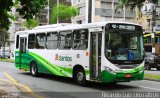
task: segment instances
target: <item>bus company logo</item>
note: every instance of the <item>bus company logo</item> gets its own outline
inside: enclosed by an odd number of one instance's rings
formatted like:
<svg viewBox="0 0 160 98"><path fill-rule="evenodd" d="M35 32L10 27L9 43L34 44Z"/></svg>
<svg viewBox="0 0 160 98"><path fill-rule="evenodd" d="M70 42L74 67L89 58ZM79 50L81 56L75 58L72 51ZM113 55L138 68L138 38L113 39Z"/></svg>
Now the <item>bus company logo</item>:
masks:
<svg viewBox="0 0 160 98"><path fill-rule="evenodd" d="M64 56L58 55L58 52L55 56L55 60L60 61L66 61L71 62L72 61L72 57L66 56Z"/></svg>

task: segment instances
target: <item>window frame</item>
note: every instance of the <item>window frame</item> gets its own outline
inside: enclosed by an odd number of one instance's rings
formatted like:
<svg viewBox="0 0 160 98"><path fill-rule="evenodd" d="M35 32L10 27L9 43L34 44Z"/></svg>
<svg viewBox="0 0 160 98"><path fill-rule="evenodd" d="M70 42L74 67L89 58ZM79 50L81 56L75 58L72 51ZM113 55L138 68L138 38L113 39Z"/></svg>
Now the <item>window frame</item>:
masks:
<svg viewBox="0 0 160 98"><path fill-rule="evenodd" d="M59 40L59 32L55 31L50 31L52 32L48 32L47 31L46 36L45 48L48 49L53 50L51 49L56 50L58 48ZM50 33L57 33L58 37L57 35L57 40L47 40L47 35ZM53 41L57 41L57 45L56 48L51 47L53 48L47 48L47 43L48 41L53 42Z"/></svg>
<svg viewBox="0 0 160 98"><path fill-rule="evenodd" d="M85 29L79 29L73 30L73 34L72 37L73 35L72 44L72 49L75 50L87 50L88 49L89 37L89 31L86 27ZM86 42L87 40L87 45L86 49L75 49L74 46L74 41L75 41L74 37L75 31L81 31L82 30L88 31L87 32L87 37ZM77 39L75 40L80 40L80 41L84 39ZM80 32L78 32L78 33L79 33Z"/></svg>
<svg viewBox="0 0 160 98"><path fill-rule="evenodd" d="M35 44L36 34L34 33L30 33L32 34L28 34L28 49L35 49L35 46L36 42ZM29 41L29 35L34 35L34 41ZM34 47L32 48L29 47L29 42L34 42Z"/></svg>
<svg viewBox="0 0 160 98"><path fill-rule="evenodd" d="M59 35L58 44L58 49L61 50L71 50L72 49L73 39L73 30L69 30L65 31L59 31ZM65 33L70 32L71 34L71 44L70 48L62 48L64 49L60 48L61 42L62 41L66 42L64 41L66 40L61 40L60 32L61 33L62 32L67 32Z"/></svg>
<svg viewBox="0 0 160 98"><path fill-rule="evenodd" d="M35 36L35 49L46 49L46 32L39 32L41 33L36 33ZM45 34L45 39L42 41L37 41L37 35L41 35L39 34ZM43 47L45 48L37 48L37 42L43 42L44 40L44 46Z"/></svg>

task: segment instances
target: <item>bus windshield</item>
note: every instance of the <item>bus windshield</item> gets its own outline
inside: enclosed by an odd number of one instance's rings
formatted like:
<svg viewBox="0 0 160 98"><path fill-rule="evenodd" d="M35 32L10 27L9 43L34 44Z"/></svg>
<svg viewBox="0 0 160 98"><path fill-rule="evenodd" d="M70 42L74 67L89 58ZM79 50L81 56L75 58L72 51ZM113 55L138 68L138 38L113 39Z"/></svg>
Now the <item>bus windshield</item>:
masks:
<svg viewBox="0 0 160 98"><path fill-rule="evenodd" d="M131 32L127 31L114 30L110 31L106 31L105 38L105 54L108 60L115 64L137 64L142 62L144 58L144 53L143 40L143 36L142 32L140 33Z"/></svg>

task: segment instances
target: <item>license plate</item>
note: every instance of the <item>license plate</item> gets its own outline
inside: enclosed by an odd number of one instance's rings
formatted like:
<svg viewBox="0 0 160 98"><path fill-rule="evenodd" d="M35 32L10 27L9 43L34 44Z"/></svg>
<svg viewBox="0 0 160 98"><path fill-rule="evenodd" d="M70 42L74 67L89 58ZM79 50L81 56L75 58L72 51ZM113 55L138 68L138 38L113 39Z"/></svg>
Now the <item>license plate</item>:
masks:
<svg viewBox="0 0 160 98"><path fill-rule="evenodd" d="M125 78L129 78L132 77L131 74L125 74Z"/></svg>

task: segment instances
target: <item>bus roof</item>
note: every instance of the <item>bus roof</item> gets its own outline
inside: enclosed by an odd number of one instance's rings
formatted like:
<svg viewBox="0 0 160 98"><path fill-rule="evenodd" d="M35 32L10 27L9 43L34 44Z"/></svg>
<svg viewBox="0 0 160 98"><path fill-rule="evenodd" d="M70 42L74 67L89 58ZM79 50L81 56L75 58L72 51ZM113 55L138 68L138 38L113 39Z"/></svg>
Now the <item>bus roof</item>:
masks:
<svg viewBox="0 0 160 98"><path fill-rule="evenodd" d="M112 21L108 22L99 22L84 24L70 24L66 23L56 24L49 25L39 26L31 30L19 31L15 33L18 34L22 34L37 33L41 33L42 31L42 33L47 31L48 32L52 32L56 31L54 32L58 31L71 30L81 29L90 28L99 28L106 25L106 24L111 23L122 23L127 24L138 25L138 24L127 22L115 22Z"/></svg>

